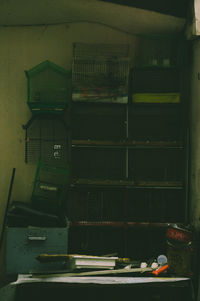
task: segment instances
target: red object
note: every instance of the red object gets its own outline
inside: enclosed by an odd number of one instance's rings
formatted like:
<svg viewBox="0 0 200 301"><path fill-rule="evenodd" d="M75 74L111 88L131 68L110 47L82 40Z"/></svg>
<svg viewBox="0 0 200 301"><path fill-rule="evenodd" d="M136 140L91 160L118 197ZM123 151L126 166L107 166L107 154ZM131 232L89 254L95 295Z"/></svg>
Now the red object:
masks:
<svg viewBox="0 0 200 301"><path fill-rule="evenodd" d="M187 243L191 241L192 241L192 232L189 231L184 229L172 227L169 227L166 233L166 237L169 239L175 240L178 241Z"/></svg>
<svg viewBox="0 0 200 301"><path fill-rule="evenodd" d="M153 271L152 274L156 275L157 276L161 273L168 269L169 266L167 265L165 265Z"/></svg>

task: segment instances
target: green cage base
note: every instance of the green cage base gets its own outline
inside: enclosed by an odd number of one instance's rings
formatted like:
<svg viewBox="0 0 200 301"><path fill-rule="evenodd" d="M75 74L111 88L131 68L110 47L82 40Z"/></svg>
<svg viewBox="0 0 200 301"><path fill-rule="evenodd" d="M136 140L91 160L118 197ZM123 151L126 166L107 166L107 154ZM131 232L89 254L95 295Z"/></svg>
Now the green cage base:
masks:
<svg viewBox="0 0 200 301"><path fill-rule="evenodd" d="M31 200L33 207L43 211L49 212L53 213L58 211L62 208L64 193L65 189L69 182L69 178L70 172L69 167L63 168L49 165L45 163L39 161L38 164L35 177L32 195ZM56 190L52 190L51 188L56 188ZM57 190L58 194L55 193Z"/></svg>

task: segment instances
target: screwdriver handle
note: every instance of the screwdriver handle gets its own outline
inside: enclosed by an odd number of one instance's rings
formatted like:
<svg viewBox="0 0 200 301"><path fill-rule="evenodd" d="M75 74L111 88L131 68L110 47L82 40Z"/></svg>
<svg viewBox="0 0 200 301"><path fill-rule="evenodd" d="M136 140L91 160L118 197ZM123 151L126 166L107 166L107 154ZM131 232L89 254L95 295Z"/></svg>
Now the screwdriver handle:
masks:
<svg viewBox="0 0 200 301"><path fill-rule="evenodd" d="M167 265L165 265L161 267L153 271L152 270L152 274L156 275L157 276L161 273L168 269L169 266Z"/></svg>
<svg viewBox="0 0 200 301"><path fill-rule="evenodd" d="M119 258L118 257L117 262L122 263L130 263L131 259L130 261L130 258Z"/></svg>

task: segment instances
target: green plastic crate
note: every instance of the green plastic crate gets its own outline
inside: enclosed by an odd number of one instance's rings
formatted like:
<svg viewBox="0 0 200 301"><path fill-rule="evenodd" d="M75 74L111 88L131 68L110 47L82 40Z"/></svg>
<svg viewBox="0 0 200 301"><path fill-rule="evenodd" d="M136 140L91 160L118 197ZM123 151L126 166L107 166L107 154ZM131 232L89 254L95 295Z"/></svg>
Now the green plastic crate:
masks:
<svg viewBox="0 0 200 301"><path fill-rule="evenodd" d="M43 62L31 69L25 72L27 79L27 102L29 107L33 114L37 113L36 114L45 112L58 113L62 113L66 109L67 105L70 100L71 96L71 73L63 68L47 60Z"/></svg>
<svg viewBox="0 0 200 301"><path fill-rule="evenodd" d="M48 165L40 161L39 160L37 168L33 187L32 198L31 197L33 207L37 209L42 210L48 212L53 212L55 213L61 209L62 209L62 204L65 191L69 182L69 178L70 172L69 167L62 168L60 167Z"/></svg>

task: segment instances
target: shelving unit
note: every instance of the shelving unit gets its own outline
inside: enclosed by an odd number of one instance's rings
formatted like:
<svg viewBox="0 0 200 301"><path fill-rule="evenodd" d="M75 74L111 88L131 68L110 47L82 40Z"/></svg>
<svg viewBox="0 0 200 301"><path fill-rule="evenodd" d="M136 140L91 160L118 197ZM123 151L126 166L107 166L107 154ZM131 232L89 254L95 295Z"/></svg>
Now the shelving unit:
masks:
<svg viewBox="0 0 200 301"><path fill-rule="evenodd" d="M151 243L153 233L142 232L147 225L156 229L157 244L150 250L150 255L154 252L164 234L168 223L187 223L187 197L188 137L186 115L187 103L187 93L185 93L185 71L179 66L150 66L133 68L130 73L129 86L129 99L127 103L112 103L72 102L71 120L72 124L72 178L69 195L69 200L67 210L70 214L69 218L72 222L72 230L76 237L81 237L83 231L83 248L90 251L93 247L88 241L92 241L95 246L96 239L108 246L110 237L104 233L110 227L113 245L105 249L112 252L115 246L116 233L114 228L120 228L124 249L118 248L122 256L129 256L131 251L135 254L135 250L127 241L132 237L145 237ZM99 233L91 237L94 228L99 227ZM96 241L99 250L104 250Z"/></svg>
<svg viewBox="0 0 200 301"><path fill-rule="evenodd" d="M133 115L137 115L138 106L148 111L145 105L138 104L136 109L134 104L130 103L126 105L94 104L77 104L73 104L72 111L76 112L72 117L72 180L70 188L68 210L71 214L70 218L72 222L71 229L73 235L77 237L81 236L82 246L73 241L74 250L82 248L90 252L94 249L102 250L96 240L106 243L106 251L112 252L115 248L124 255L130 256L130 252L135 252L127 241L131 237L138 237L143 234L150 242L153 234L157 237L163 237L168 223L177 223L186 222L186 191L185 170L181 169L177 175L172 173L171 179L166 173L166 169L177 169L177 164L186 166L186 139L183 134L168 136L157 136L149 137L133 135L133 129L139 132L130 121ZM166 164L162 166L164 174L157 178L145 177L144 169L140 174L140 165L149 164L150 168L149 176L157 163L162 163L162 157ZM115 241L116 230L124 248L115 245L109 246L109 236ZM145 251L140 251L143 257L148 251L151 255L157 249L165 248L156 241L155 246ZM138 170L137 174L131 174L133 165ZM107 127L113 116L114 121L107 132ZM154 105L154 108L149 108L159 113L158 106ZM91 115L92 123L88 117L89 111ZM178 105L173 106L178 113ZM128 120L128 137L126 137ZM97 235L93 235L95 228ZM117 123L117 131L114 130ZM112 140L112 132L114 137Z"/></svg>
<svg viewBox="0 0 200 301"><path fill-rule="evenodd" d="M151 104L135 104L131 103L121 106L106 104L73 104L75 113L75 126L79 131L78 136L75 128L74 133L76 134L72 136L72 153L73 179L71 187L85 186L98 188L109 187L125 187L135 189L170 189L185 190L185 178L181 176L184 172L185 148L186 143L182 125L175 125L176 132L171 128L166 126L166 131L165 140L161 138L164 130L160 127L161 134L157 135L154 133L145 137L144 134L151 130L148 125L143 124L143 128L140 126L143 121L142 117L147 117L155 122L155 116L162 118L163 112L167 122L172 115L176 117L182 114L180 111L181 104L175 105L157 104L159 105ZM105 119L108 123L112 116L118 125L118 131L114 131L113 122L111 127L107 132ZM95 121L87 134L84 126L81 128L81 124L90 123L88 112L91 114L91 118ZM139 116L138 123L132 122L132 120L135 116ZM96 128L101 129L100 133L101 139L97 139L98 135ZM113 140L108 140L108 136L112 136L112 130L115 136ZM160 171L156 173L156 168L156 164L160 166ZM113 174L106 171L108 166L109 171L113 169ZM159 128L159 123L155 124L155 128ZM146 175L143 164L147 166L146 171ZM139 171L143 165L143 172ZM88 113L84 116L84 110ZM99 114L97 119L95 113ZM103 115L106 111L107 116ZM103 170L103 166L107 167ZM97 171L95 175L94 169ZM118 133L118 140L116 139ZM83 139L80 139L82 135Z"/></svg>

